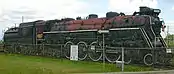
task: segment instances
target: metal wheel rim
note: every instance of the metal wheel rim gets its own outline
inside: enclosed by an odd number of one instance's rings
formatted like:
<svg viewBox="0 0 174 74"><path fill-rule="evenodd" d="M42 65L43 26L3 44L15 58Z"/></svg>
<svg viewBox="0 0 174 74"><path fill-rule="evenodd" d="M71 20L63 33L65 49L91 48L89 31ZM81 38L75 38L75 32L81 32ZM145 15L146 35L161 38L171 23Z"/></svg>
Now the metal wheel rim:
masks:
<svg viewBox="0 0 174 74"><path fill-rule="evenodd" d="M150 64L146 62L147 60L146 61L147 56L151 56L152 58L152 54L146 54L144 57L143 62L144 60L144 64L149 66L153 65L153 60L151 64L150 62Z"/></svg>
<svg viewBox="0 0 174 74"><path fill-rule="evenodd" d="M87 50L87 44L85 42L81 41L77 44L79 46L80 43L84 44L86 48L86 52ZM86 59L87 55L87 53L84 54L86 55L82 58L78 57L79 60L83 60ZM79 48L78 50L80 50ZM79 53L79 52L78 51L78 53ZM79 55L78 54L78 56L79 56Z"/></svg>
<svg viewBox="0 0 174 74"><path fill-rule="evenodd" d="M93 61L99 61L102 57L102 52L99 57L96 59L92 58L90 54L89 55L90 59ZM93 46L91 45L98 42L95 42L97 41L93 42L90 44L90 47ZM99 44L99 46L100 46L100 45ZM101 47L101 49L102 49L102 48ZM89 51L89 53L90 53L90 52Z"/></svg>
<svg viewBox="0 0 174 74"><path fill-rule="evenodd" d="M108 56L108 54L107 52L106 54L107 50L111 50L110 49L111 48L107 49L105 49L106 52L105 51L104 56L108 62L113 63L117 62L121 57L121 53L120 55L117 51L117 53L113 53L111 54L110 52ZM109 56L112 56L114 55L114 59L115 58L117 59L112 60L113 58L109 58ZM111 51L111 52L112 52L113 51Z"/></svg>
<svg viewBox="0 0 174 74"><path fill-rule="evenodd" d="M110 60L107 56L106 54L105 57L107 60L108 61L112 63L114 63L120 59L121 57L121 55L117 54L119 55L115 61Z"/></svg>
<svg viewBox="0 0 174 74"><path fill-rule="evenodd" d="M69 42L72 46L74 44L70 41L69 41L64 45L64 49ZM71 58L69 57L71 56L68 56L65 52L67 51L64 51L64 54L67 59ZM68 52L70 53L70 51ZM70 50L70 49L69 48L69 50ZM71 54L69 54L69 55L70 55Z"/></svg>

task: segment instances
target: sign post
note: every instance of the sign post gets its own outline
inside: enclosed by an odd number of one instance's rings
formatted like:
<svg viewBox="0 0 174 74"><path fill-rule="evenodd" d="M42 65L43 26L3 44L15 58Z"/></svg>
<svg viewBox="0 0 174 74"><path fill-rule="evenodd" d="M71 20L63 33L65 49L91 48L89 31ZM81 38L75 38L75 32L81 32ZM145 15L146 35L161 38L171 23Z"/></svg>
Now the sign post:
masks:
<svg viewBox="0 0 174 74"><path fill-rule="evenodd" d="M103 69L105 69L105 34L108 34L109 32L109 30L99 30L98 33L102 34L103 39L102 40L103 44L102 42L103 46L102 44L103 50Z"/></svg>
<svg viewBox="0 0 174 74"><path fill-rule="evenodd" d="M124 48L122 46L122 67L121 68L123 69L121 69L123 73L124 69Z"/></svg>

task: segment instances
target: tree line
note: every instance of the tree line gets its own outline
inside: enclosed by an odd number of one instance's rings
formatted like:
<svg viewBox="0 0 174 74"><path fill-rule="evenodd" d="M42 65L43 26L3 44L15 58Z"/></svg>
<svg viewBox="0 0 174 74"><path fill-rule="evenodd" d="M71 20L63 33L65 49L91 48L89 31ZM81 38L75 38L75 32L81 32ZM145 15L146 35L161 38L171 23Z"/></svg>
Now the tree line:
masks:
<svg viewBox="0 0 174 74"><path fill-rule="evenodd" d="M171 34L167 35L164 39L169 47L174 47L174 34Z"/></svg>

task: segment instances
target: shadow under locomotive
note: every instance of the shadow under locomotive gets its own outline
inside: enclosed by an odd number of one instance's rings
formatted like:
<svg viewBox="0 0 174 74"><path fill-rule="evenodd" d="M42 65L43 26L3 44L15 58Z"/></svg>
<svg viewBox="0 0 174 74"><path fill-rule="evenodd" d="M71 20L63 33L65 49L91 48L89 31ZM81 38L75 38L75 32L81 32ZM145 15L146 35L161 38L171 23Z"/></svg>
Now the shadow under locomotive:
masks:
<svg viewBox="0 0 174 74"><path fill-rule="evenodd" d="M146 65L153 65L155 60L155 63L169 63L172 57L172 52L168 52L167 46L160 34L164 26L163 23L158 16L162 10L158 9L154 9L146 7L140 7L140 12L134 12L133 15L125 15L124 13L110 12L106 12L106 17L100 18L95 14L90 14L87 19L82 19L80 16L75 19L71 18L67 18L59 20L49 20L45 21L41 20L30 22L21 23L19 27L11 28L6 31L4 35L4 43L6 48L8 52L16 52L16 50L22 53L34 55L57 56L55 57L63 56L69 59L70 57L70 45L78 45L78 49L79 60L84 60L88 58L93 61L98 61L102 60L103 55L104 56L108 62L114 63L121 59L121 52L122 54L121 48L125 49L125 64L135 63L139 63L143 62ZM15 51L8 50L15 47ZM103 54L103 48L106 53ZM107 32L103 34L101 32Z"/></svg>

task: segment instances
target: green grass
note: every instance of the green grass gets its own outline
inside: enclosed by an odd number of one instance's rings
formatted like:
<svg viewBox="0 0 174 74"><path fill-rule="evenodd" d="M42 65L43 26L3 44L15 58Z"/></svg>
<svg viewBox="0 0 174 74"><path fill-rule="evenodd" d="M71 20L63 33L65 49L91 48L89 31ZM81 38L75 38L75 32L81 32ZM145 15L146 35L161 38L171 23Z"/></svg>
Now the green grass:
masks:
<svg viewBox="0 0 174 74"><path fill-rule="evenodd" d="M13 54L6 54L0 53L0 74L59 74L76 73L88 73L109 72L117 72L121 70L114 65L116 64L105 64L105 69L103 69L103 67L102 63L97 62L93 62L81 61L76 62L64 59L60 60L61 59L56 59L43 57L33 56L28 56ZM145 71L152 70L152 69L147 67L129 66L125 66L125 71Z"/></svg>

